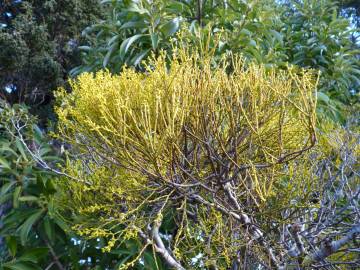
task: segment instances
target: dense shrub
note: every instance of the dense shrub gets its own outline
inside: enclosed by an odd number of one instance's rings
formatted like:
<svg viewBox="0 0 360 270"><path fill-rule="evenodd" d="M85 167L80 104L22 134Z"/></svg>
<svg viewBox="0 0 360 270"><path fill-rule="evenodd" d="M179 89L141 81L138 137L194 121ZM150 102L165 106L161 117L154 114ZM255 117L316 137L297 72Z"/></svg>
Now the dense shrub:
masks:
<svg viewBox="0 0 360 270"><path fill-rule="evenodd" d="M79 233L91 238L107 237L109 241L103 251L109 251L127 238L143 242L143 249L126 264L124 268L134 266L145 251L154 249L167 264L178 269L191 268L200 268L204 265L223 268L236 264L238 251L246 246L251 257L249 264L281 265L281 259L277 253L274 236L268 228L272 221L265 221L264 216L271 210L273 218L282 218L279 209L291 201L271 201L275 194L286 194L287 190L281 183L288 174L282 163L289 165L315 144L315 93L316 75L292 67L285 71L266 70L264 66L246 65L242 59L235 57L231 65L232 72L228 74L226 65L215 70L211 69L211 57L202 58L196 53L189 55L181 49L167 67L164 56L152 61L146 68L146 73L138 73L131 69L124 69L120 75L112 75L107 72L80 75L72 84L72 94L59 93L60 105L57 109L59 120L60 138L73 145L73 153L77 158L68 160L65 172L72 177L64 179L62 191L65 214L69 209L77 218L73 224ZM299 197L306 196L311 190L311 181L307 178L308 188L294 191ZM303 185L304 178L293 177L291 181L295 185ZM193 258L202 255L197 263L192 262Z"/></svg>

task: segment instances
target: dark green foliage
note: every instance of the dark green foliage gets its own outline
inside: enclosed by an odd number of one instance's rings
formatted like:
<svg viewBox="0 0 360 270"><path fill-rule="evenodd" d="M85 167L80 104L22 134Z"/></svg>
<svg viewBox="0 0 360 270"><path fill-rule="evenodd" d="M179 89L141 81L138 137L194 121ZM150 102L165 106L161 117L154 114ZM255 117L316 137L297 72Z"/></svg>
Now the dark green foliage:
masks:
<svg viewBox="0 0 360 270"><path fill-rule="evenodd" d="M0 97L12 104L19 103L25 103L31 106L31 111L39 115L41 119L46 120L51 110L52 92L58 87L64 85L69 70L79 63L79 54L76 48L80 40L80 33L85 26L95 21L102 14L97 0L86 1L68 0L63 1L47 0L29 0L27 1L5 1L1 3L0 11L1 15L0 20L1 25L0 30Z"/></svg>
<svg viewBox="0 0 360 270"><path fill-rule="evenodd" d="M319 1L309 0L302 3L294 3L284 14L283 19L284 23L285 45L286 54L289 62L307 68L312 68L321 71L319 90L319 99L318 110L330 116L336 120L344 121L344 115L340 114L343 104L352 105L359 102L360 76L360 63L357 57L359 53L359 49L350 39L352 32L356 30L350 30L350 25L348 20L338 15L338 8L334 2L326 0Z"/></svg>
<svg viewBox="0 0 360 270"><path fill-rule="evenodd" d="M111 69L112 71L119 72L124 64L135 66L139 66L142 59L149 55L151 50L156 53L161 49L167 49L170 47L169 38L175 34L179 28L181 20L176 14L182 10L175 10L169 11L172 6L164 1L153 1L137 3L137 1L102 1L108 11L107 19L87 27L82 34L87 38L88 44L79 48L83 51L84 59L84 64L72 70L72 74L75 75L85 71L94 71L105 67Z"/></svg>
<svg viewBox="0 0 360 270"><path fill-rule="evenodd" d="M196 43L199 42L199 36L202 28L206 30L204 36L214 36L216 32L223 32L222 42L218 44L218 53L226 53L227 51L240 52L261 62L278 61L280 57L274 58L274 53L268 52L281 44L281 38L277 30L280 26L273 16L276 12L274 3L270 1L173 1L166 0L158 1L105 1L101 2L109 9L107 19L86 28L83 33L87 41L83 46L79 47L83 53L83 64L70 72L74 76L87 71L95 71L105 67L114 72L119 72L124 64L139 68L142 60L152 52L157 53L161 50L170 50L173 44L170 42L181 42L185 39L189 39ZM177 34L181 27L185 28L186 35L179 38ZM265 38L267 43L261 43ZM216 42L212 41L214 47Z"/></svg>

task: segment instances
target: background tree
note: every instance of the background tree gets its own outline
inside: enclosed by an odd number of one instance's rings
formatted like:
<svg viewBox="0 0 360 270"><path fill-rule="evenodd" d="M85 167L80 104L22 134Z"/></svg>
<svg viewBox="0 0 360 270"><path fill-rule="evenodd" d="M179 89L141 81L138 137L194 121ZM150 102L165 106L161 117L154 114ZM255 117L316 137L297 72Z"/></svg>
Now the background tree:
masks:
<svg viewBox="0 0 360 270"><path fill-rule="evenodd" d="M52 92L59 86L64 84L69 70L79 63L79 56L76 48L80 40L80 34L83 28L100 17L101 9L97 0L85 1L76 1L72 0L60 1L47 0L37 1L27 0L29 1L1 1L0 8L1 23L0 36L0 97L12 104L19 103L25 103L31 106L31 111L36 113L46 120L51 110Z"/></svg>
<svg viewBox="0 0 360 270"><path fill-rule="evenodd" d="M198 40L197 34L199 29L203 27L210 29L209 35L213 36L215 32L223 28L227 36L220 45L219 53L223 53L229 50L236 52L240 50L251 55L255 53L260 57L256 49L256 42L262 40L266 34L273 39L280 36L275 30L276 21L279 17L276 13L276 6L273 1L163 1L102 1L110 10L107 19L86 28L83 33L87 40L87 45L79 47L83 52L83 64L72 71L73 76L85 71L96 71L104 67L115 73L119 72L124 64L141 67L141 60L149 56L151 51L156 53L161 50L170 50L172 46L169 39L177 39L176 34L181 25L190 30L186 38ZM265 62L262 58L258 62Z"/></svg>
<svg viewBox="0 0 360 270"><path fill-rule="evenodd" d="M323 114L331 115L331 118L344 123L346 117L342 112L344 105L355 106L355 112L357 109L356 104L359 104L359 96L360 82L358 78L360 74L360 63L357 57L359 53L359 45L352 42L351 35L355 30L350 28L350 21L339 15L339 9L335 2L331 1L309 1L290 1L289 8L283 13L284 29L284 48L286 49L287 61L305 68L313 68L321 71L321 75L318 96L319 100L318 109Z"/></svg>

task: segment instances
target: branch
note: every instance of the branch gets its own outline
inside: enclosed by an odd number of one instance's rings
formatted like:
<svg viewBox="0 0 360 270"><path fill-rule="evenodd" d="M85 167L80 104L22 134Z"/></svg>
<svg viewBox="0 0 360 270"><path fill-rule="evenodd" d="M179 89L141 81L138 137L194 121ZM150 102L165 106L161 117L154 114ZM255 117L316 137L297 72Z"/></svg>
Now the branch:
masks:
<svg viewBox="0 0 360 270"><path fill-rule="evenodd" d="M357 224L342 238L336 241L329 242L324 244L321 248L317 250L305 259L305 264L308 265L314 262L317 262L322 261L329 256L337 252L340 248L346 244L351 240L357 235L360 234L360 224Z"/></svg>
<svg viewBox="0 0 360 270"><path fill-rule="evenodd" d="M46 162L38 155L33 152L29 147L25 141L25 140L21 132L22 127L20 127L12 120L13 127L16 129L18 135L17 136L11 132L9 131L12 135L13 136L19 139L19 140L25 148L26 150L30 155L32 159L36 162L45 170L50 171L60 176L64 176L75 181L83 183L89 186L91 185L91 183L85 180L78 179L64 172L62 172L53 168L49 166L47 162Z"/></svg>
<svg viewBox="0 0 360 270"><path fill-rule="evenodd" d="M297 251L296 257L303 255L305 253L305 249L303 241L301 239L300 235L301 229L301 225L297 223L296 223L292 225L290 229L290 233L292 236L294 240L296 248L298 252ZM289 249L292 250L294 249ZM290 253L289 255L291 255Z"/></svg>
<svg viewBox="0 0 360 270"><path fill-rule="evenodd" d="M161 225L161 220L156 220L152 229L152 237L155 242L153 245L158 253L160 253L167 263L172 267L178 270L185 270L185 268L178 262L176 260L168 251L165 246L159 234L159 229Z"/></svg>
<svg viewBox="0 0 360 270"><path fill-rule="evenodd" d="M252 223L250 217L246 214L242 212L242 213L238 214L233 211L231 211L216 203L211 203L207 201L200 196L196 194L192 194L189 198L193 199L198 202L208 206L210 207L214 207L220 211L221 212L234 218L240 222L240 224L244 225L248 230L252 239L253 239L263 246L267 251L272 265L273 265L277 268L279 268L279 264L277 259L272 248L271 247L265 240L263 236L263 232Z"/></svg>
<svg viewBox="0 0 360 270"><path fill-rule="evenodd" d="M53 261L51 265L56 264L56 266L57 266L59 270L65 270L65 268L61 263L59 259L59 258L50 244L45 238L44 241L47 247L48 247L52 257L54 261ZM48 267L49 269L49 266Z"/></svg>

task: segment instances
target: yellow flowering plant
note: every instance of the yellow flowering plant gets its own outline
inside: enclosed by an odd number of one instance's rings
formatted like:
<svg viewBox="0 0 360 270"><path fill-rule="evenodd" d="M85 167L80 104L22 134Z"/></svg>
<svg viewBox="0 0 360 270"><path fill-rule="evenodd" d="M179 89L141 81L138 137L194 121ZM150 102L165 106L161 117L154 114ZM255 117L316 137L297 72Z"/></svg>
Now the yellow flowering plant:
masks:
<svg viewBox="0 0 360 270"><path fill-rule="evenodd" d="M57 94L58 105L56 109L59 119L57 136L71 146L67 165L63 168L64 173L62 193L57 200L63 212L70 210L78 218L70 221L78 233L92 237L109 237L109 244L105 251L127 239L137 239L143 246L138 255L129 262L123 264L122 269L132 267L146 249L151 249L171 267L177 269L227 268L238 264L244 253L252 255L248 263L279 267L283 264L281 248L270 229L272 225L262 217L273 209L273 219L281 219L281 209L291 200L286 195L290 188L283 184L285 177L290 175L291 167L299 163L301 156L316 144L315 117L317 76L312 72L290 67L283 70L267 69L263 66L244 62L242 58L234 56L231 61L224 61L215 69L211 69L212 57L180 49L175 52L168 63L164 54L148 62L144 74L127 67L117 76L105 71L83 74L71 82L72 92L67 94L62 88ZM302 184L297 174L289 180L294 186ZM283 192L286 200L273 201L274 196L282 196ZM165 228L164 223L170 223L170 228Z"/></svg>

